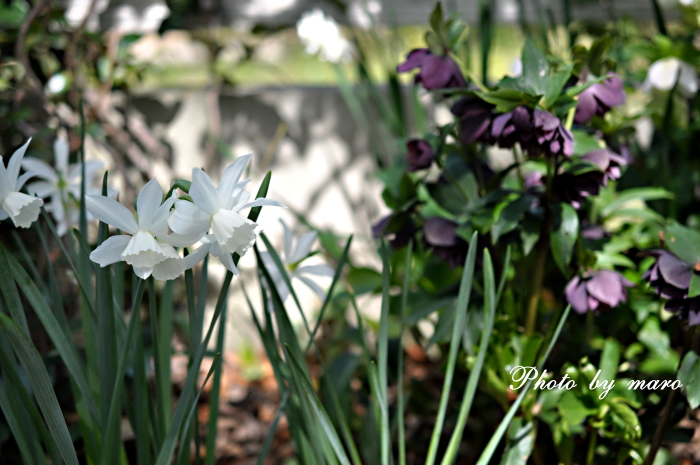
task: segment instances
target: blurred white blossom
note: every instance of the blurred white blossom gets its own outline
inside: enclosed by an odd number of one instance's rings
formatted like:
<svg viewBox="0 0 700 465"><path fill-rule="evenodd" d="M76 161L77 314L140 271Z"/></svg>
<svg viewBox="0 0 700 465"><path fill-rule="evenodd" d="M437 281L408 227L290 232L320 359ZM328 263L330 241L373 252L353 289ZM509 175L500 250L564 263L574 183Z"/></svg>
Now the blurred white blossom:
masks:
<svg viewBox="0 0 700 465"><path fill-rule="evenodd" d="M321 60L333 62L348 61L352 56L353 46L341 33L339 26L332 17L327 17L323 11L319 8L303 13L296 26L297 33L305 47L306 52L313 55L318 53Z"/></svg>
<svg viewBox="0 0 700 465"><path fill-rule="evenodd" d="M9 218L11 219L16 227L28 228L33 222L37 220L43 201L42 199L19 192L22 188L28 179L36 174L31 171L27 172L19 176L20 169L24 155L31 140L30 138L26 143L14 152L9 161L6 168L0 155L0 221Z"/></svg>
<svg viewBox="0 0 700 465"><path fill-rule="evenodd" d="M678 79L678 90L686 97L692 97L698 92L698 76L695 67L688 63L674 57L668 57L655 61L649 68L647 77L644 83L643 87L647 92L652 88L662 91L668 91L672 89Z"/></svg>
<svg viewBox="0 0 700 465"><path fill-rule="evenodd" d="M284 253L279 256L291 283L295 280L299 280L307 286L324 302L327 293L311 278L312 276L333 277L335 273L334 269L327 264L309 265L300 266L302 262L310 256L312 247L317 237L317 232L313 231L294 237L291 231L284 221L280 218L284 231ZM284 279L281 271L276 264L271 254L263 250L261 257L283 302L290 296L290 291Z"/></svg>
<svg viewBox="0 0 700 465"><path fill-rule="evenodd" d="M378 23L382 8L382 4L377 0L355 0L348 6L347 15L350 23L365 30L369 30Z"/></svg>
<svg viewBox="0 0 700 465"><path fill-rule="evenodd" d="M22 162L22 167L26 170L34 172L36 177L42 180L27 184L27 191L31 194L42 198L51 197L51 202L45 206L47 211L51 213L55 221L58 234L62 236L71 228L79 224L82 165L80 163L68 166L69 150L69 145L65 135L60 135L54 142L55 169L42 160L32 157L26 157ZM103 162L95 160L85 162L86 194L101 194L101 189L95 186L93 181L98 171L102 170L104 166ZM114 197L117 192L113 189L109 189L109 196ZM92 219L92 215L88 215L88 219Z"/></svg>

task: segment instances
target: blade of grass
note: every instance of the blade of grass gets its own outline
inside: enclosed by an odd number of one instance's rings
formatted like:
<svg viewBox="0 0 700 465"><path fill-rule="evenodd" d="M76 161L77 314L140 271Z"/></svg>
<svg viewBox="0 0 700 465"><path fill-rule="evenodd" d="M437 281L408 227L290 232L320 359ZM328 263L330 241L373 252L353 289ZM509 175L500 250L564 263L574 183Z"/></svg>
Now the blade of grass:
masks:
<svg viewBox="0 0 700 465"><path fill-rule="evenodd" d="M533 380L528 380L515 402L514 402L501 422L482 453L476 465L488 465L499 444L524 398L529 391ZM565 309L560 319L554 334L540 362L537 367L538 372L540 372L560 334L571 308L569 304Z"/></svg>
<svg viewBox="0 0 700 465"><path fill-rule="evenodd" d="M328 439L336 456L342 465L350 465L350 461L341 443L337 432L333 426L325 410L308 380L304 371L288 345L284 346L285 355L290 363L292 374L295 375L302 391L303 397L309 404L322 428L326 438Z"/></svg>
<svg viewBox="0 0 700 465"><path fill-rule="evenodd" d="M205 446L206 448L205 465L214 465L216 458L216 439L220 393L220 387L222 371L221 366L219 369L215 370L212 384L212 388L209 395L209 416L207 424L207 430ZM224 348L227 319L227 305L224 301L224 308L219 319L219 322L216 345L216 353L221 354Z"/></svg>
<svg viewBox="0 0 700 465"><path fill-rule="evenodd" d="M7 253L6 249L0 243L0 249L7 259L9 271L20 288L41 322L74 381L79 389L80 393L86 401L95 421L99 418L99 412L84 374L83 367L78 356L77 350L72 341L61 329L61 327L30 277L11 254Z"/></svg>
<svg viewBox="0 0 700 465"><path fill-rule="evenodd" d="M460 408L458 419L447 449L440 465L450 465L455 462L465 426L469 415L486 355L494 323L496 307L496 297L494 272L491 258L488 249L484 249L483 266L485 297L484 305L486 317L482 331L480 345L477 358L470 372Z"/></svg>
<svg viewBox="0 0 700 465"><path fill-rule="evenodd" d="M131 317L134 321L136 339L134 343L133 365L134 375L134 400L135 422L132 426L136 437L140 439L136 442L137 452L137 460L139 465L152 465L152 451L154 442L149 413L152 403L152 399L146 377L146 357L144 352L143 335L143 330L141 322L141 304L145 287L145 281L138 278L131 306Z"/></svg>
<svg viewBox="0 0 700 465"><path fill-rule="evenodd" d="M436 421L431 438L426 465L434 465L436 458L438 445L443 428L450 391L455 369L458 350L464 331L464 327L471 294L472 285L474 270L476 260L477 234L475 231L471 239L463 271L458 295L455 320L451 337L444 383L442 392Z"/></svg>
<svg viewBox="0 0 700 465"><path fill-rule="evenodd" d="M389 309L390 297L389 293L390 279L389 255L386 247L386 243L382 238L381 245L383 267L382 272L382 298L380 316L377 353L378 385L376 388L375 396L379 395L378 400L380 405L381 421L381 438L380 442L381 454L381 461L382 465L389 465L390 459L390 435L387 400L388 380L388 339Z"/></svg>
<svg viewBox="0 0 700 465"><path fill-rule="evenodd" d="M28 324L25 315L15 281L10 271L9 260L10 256L6 248L0 244L0 291L4 297L7 308L11 317L24 332L25 334L29 334Z"/></svg>
<svg viewBox="0 0 700 465"><path fill-rule="evenodd" d="M256 461L256 465L263 465L264 461L268 454L277 429L278 424L286 406L290 396L290 391L286 390L282 397L274 419L269 428L262 446Z"/></svg>
<svg viewBox="0 0 700 465"><path fill-rule="evenodd" d="M64 463L68 465L78 465L77 455L64 418L50 379L40 355L32 343L29 337L20 327L4 314L0 314L0 328L5 334L15 352L25 369L26 374L48 427L55 441Z"/></svg>
<svg viewBox="0 0 700 465"><path fill-rule="evenodd" d="M401 298L401 309L400 330L398 356L397 383L397 418L398 440L399 465L406 465L406 449L405 426L404 418L405 412L405 407L403 391L404 359L405 356L403 346L404 322L407 314L408 300L408 296L410 285L410 274L412 261L413 245L413 239L410 239L407 249Z"/></svg>
<svg viewBox="0 0 700 465"><path fill-rule="evenodd" d="M159 447L163 440L167 429L167 416L166 411L170 408L170 404L164 404L161 398L163 391L171 388L170 379L164 380L162 371L164 361L169 363L169 359L163 361L165 354L161 354L161 336L159 333L159 319L156 302L156 295L154 283L154 279L151 275L147 280L150 322L150 326L152 341L152 352L155 376L155 391L156 389L155 404L156 416L154 424L156 447Z"/></svg>
<svg viewBox="0 0 700 465"><path fill-rule="evenodd" d="M120 457L120 449L122 448L120 431L121 419L121 401L124 384L123 380L127 361L130 351L125 349L132 346L132 342L137 324L140 319L140 314L132 312L130 320L127 326L127 331L125 339L125 347L120 353L113 377L113 384L110 391L105 392L104 396L107 400L108 404L104 432L104 442L102 450L101 464L106 465L113 463ZM136 296L143 295L143 281L141 280L135 292Z"/></svg>

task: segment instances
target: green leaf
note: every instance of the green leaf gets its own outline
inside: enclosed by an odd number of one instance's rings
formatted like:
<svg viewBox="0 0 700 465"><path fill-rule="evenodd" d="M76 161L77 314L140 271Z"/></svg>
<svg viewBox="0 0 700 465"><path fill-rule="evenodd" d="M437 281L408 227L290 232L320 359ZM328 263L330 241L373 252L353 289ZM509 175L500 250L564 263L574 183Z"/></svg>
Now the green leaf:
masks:
<svg viewBox="0 0 700 465"><path fill-rule="evenodd" d="M309 382L305 373L298 361L289 347L285 344L284 349L285 355L290 362L290 367L300 388L303 399L308 403L321 426L324 434L330 443L336 456L342 465L350 465L350 461L346 454L339 437L329 418L327 413Z"/></svg>
<svg viewBox="0 0 700 465"><path fill-rule="evenodd" d="M509 429L508 446L499 465L519 465L526 464L534 446L535 438L535 431L531 422L527 422L522 418L515 418L512 423Z"/></svg>
<svg viewBox="0 0 700 465"><path fill-rule="evenodd" d="M529 391L532 384L533 380L529 380L523 388L514 403L513 403L486 446L476 464L477 465L485 465L489 464L502 438L513 419L515 415L519 410L522 402ZM544 364L548 358L563 328L565 322L570 312L571 307L569 304L565 309L554 332L545 352L542 357L537 367L539 373L542 369Z"/></svg>
<svg viewBox="0 0 700 465"><path fill-rule="evenodd" d="M571 426L578 425L587 417L592 414L596 410L587 408L583 402L578 398L576 393L570 391L566 391L562 395L557 406L557 408L563 419Z"/></svg>
<svg viewBox="0 0 700 465"><path fill-rule="evenodd" d="M528 211L535 197L528 195L523 195L507 204L500 212L500 214L491 229L491 234L492 244L495 244L502 235L512 231L516 228L526 211Z"/></svg>
<svg viewBox="0 0 700 465"><path fill-rule="evenodd" d="M496 105L496 110L503 113L511 111L518 106L523 105L533 107L540 100L540 96L527 92L521 90L505 88L501 88L496 90L487 92L475 92L475 94L485 101L494 105Z"/></svg>
<svg viewBox="0 0 700 465"><path fill-rule="evenodd" d="M694 265L700 262L700 232L691 229L683 226L677 223L672 223L665 231L665 236L667 247L678 257L689 264Z"/></svg>
<svg viewBox="0 0 700 465"><path fill-rule="evenodd" d="M601 356L599 369L601 370L598 380L615 380L621 353L621 348L619 342L612 338L607 338Z"/></svg>
<svg viewBox="0 0 700 465"><path fill-rule="evenodd" d="M598 139L589 134L585 131L579 130L573 130L572 134L574 138L574 142L573 151L574 155L584 155L589 152L602 149L602 147Z"/></svg>
<svg viewBox="0 0 700 465"><path fill-rule="evenodd" d="M444 20L441 2L437 2L431 14L430 19L430 25L432 30L439 34L442 29L443 24Z"/></svg>
<svg viewBox="0 0 700 465"><path fill-rule="evenodd" d="M357 296L363 294L370 292L375 292L381 288L382 278L380 273L373 269L369 268L361 268L351 267L347 274L347 279Z"/></svg>
<svg viewBox="0 0 700 465"><path fill-rule="evenodd" d="M601 215L606 218L612 214L616 210L623 207L629 202L637 200L641 200L645 201L650 200L673 199L674 195L665 189L656 187L647 187L643 188L633 188L618 192L614 200L607 204L601 211Z"/></svg>
<svg viewBox="0 0 700 465"><path fill-rule="evenodd" d="M461 344L472 289L474 270L476 261L477 239L477 232L474 232L470 242L460 284L456 309L456 315L451 339L445 376L436 422L431 437L426 465L433 465L435 461L449 401L451 386L456 365L457 353Z"/></svg>
<svg viewBox="0 0 700 465"><path fill-rule="evenodd" d="M546 87L543 104L545 108L549 109L556 103L560 96L564 87L570 78L574 64L568 64L559 68L553 76L548 81Z"/></svg>
<svg viewBox="0 0 700 465"><path fill-rule="evenodd" d="M579 222L578 216L575 210L571 205L564 203L558 203L553 205L552 211L553 215L552 231L550 239L551 250L555 261L560 270L566 275L568 274L568 266L571 260L574 246L578 236Z"/></svg>
<svg viewBox="0 0 700 465"><path fill-rule="evenodd" d="M439 56L444 55L445 51L443 47L442 42L438 34L432 31L427 31L425 35L425 41L432 54Z"/></svg>
<svg viewBox="0 0 700 465"><path fill-rule="evenodd" d="M683 389L686 393L689 405L690 405L691 409L696 409L700 404L700 356L693 351L688 351L684 358L678 371L677 379L683 384Z"/></svg>
<svg viewBox="0 0 700 465"><path fill-rule="evenodd" d="M616 413L627 427L627 429L631 431L635 439L641 437L641 426L636 412L628 405L620 401L614 400L607 404L611 407L612 411Z"/></svg>
<svg viewBox="0 0 700 465"><path fill-rule="evenodd" d="M544 53L528 38L525 42L522 52L523 80L526 86L530 89L531 93L538 95L542 95L546 94L549 75L549 63Z"/></svg>
<svg viewBox="0 0 700 465"><path fill-rule="evenodd" d="M497 303L493 265L489 251L485 248L483 252L484 288L485 288L484 307L486 318L482 330L480 344L476 362L471 368L461 404L457 423L442 461L440 465L451 465L456 459L463 434L480 378L485 358L487 354L493 328ZM510 261L506 259L506 264Z"/></svg>
<svg viewBox="0 0 700 465"><path fill-rule="evenodd" d="M0 328L5 334L22 364L45 420L60 452L62 458L67 465L78 465L78 459L62 412L45 366L39 353L34 346L31 339L8 317L0 312Z"/></svg>
<svg viewBox="0 0 700 465"><path fill-rule="evenodd" d="M692 273L688 293L688 298L692 298L700 295L700 275L696 273Z"/></svg>

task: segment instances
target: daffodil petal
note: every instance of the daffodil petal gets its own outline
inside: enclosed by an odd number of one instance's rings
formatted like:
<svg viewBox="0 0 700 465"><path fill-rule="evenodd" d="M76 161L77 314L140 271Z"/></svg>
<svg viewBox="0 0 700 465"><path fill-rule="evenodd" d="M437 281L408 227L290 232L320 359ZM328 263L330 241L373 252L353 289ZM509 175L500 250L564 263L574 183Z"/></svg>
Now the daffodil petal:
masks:
<svg viewBox="0 0 700 465"><path fill-rule="evenodd" d="M121 261L121 256L131 239L131 237L127 235L116 235L108 238L90 254L90 259L102 267Z"/></svg>
<svg viewBox="0 0 700 465"><path fill-rule="evenodd" d="M315 265L301 266L296 269L296 274L304 274L302 273L310 274L318 276L330 277L334 277L335 271L333 268L326 264L318 264L320 265Z"/></svg>
<svg viewBox="0 0 700 465"><path fill-rule="evenodd" d="M119 229L132 235L138 230L138 226L131 212L125 207L115 200L101 195L89 195L85 197L86 204L86 208L94 217L103 222L114 226Z"/></svg>
<svg viewBox="0 0 700 465"><path fill-rule="evenodd" d="M22 164L22 160L24 156L28 146L31 141L31 138L29 138L26 143L15 151L10 159L8 163L7 170L8 181L9 181L11 185L14 185L19 175L20 168Z"/></svg>
<svg viewBox="0 0 700 465"><path fill-rule="evenodd" d="M137 198L136 204L138 219L139 229L145 230L149 229L156 212L161 204L163 193L162 189L157 180L154 178L149 181L141 190Z"/></svg>
<svg viewBox="0 0 700 465"><path fill-rule="evenodd" d="M153 272L153 267L133 267L133 269L135 273L139 278L144 280L151 276Z"/></svg>
<svg viewBox="0 0 700 465"><path fill-rule="evenodd" d="M222 254L218 257L227 270L231 271L235 276L239 276L239 272L233 261L231 254L225 253L223 254Z"/></svg>
<svg viewBox="0 0 700 465"><path fill-rule="evenodd" d="M262 206L275 206L284 208L288 208L281 203L275 200L266 198L260 198L248 203L247 203L240 208L241 210L244 209Z"/></svg>
<svg viewBox="0 0 700 465"><path fill-rule="evenodd" d="M69 144L67 139L64 135L56 138L53 145L54 154L55 162L56 169L61 171L64 177L68 175Z"/></svg>
<svg viewBox="0 0 700 465"><path fill-rule="evenodd" d="M176 247L189 247L195 244L201 240L205 233L201 231L194 231L188 234L181 234L173 233L168 235L162 236L158 236L158 241L164 243L169 244Z"/></svg>
<svg viewBox="0 0 700 465"><path fill-rule="evenodd" d="M230 210L219 210L212 218L212 231L223 253L238 253L242 256L255 242L257 234L262 231L262 227L255 223Z"/></svg>
<svg viewBox="0 0 700 465"><path fill-rule="evenodd" d="M252 153L236 159L233 163L229 164L222 174L218 190L219 203L223 209L231 209L233 205L233 192L236 187L246 165L252 157Z"/></svg>
<svg viewBox="0 0 700 465"><path fill-rule="evenodd" d="M55 170L48 164L42 160L32 157L27 157L22 160L21 167L26 171L33 171L37 177L41 178L54 184L58 182L58 176Z"/></svg>
<svg viewBox="0 0 700 465"><path fill-rule="evenodd" d="M210 250L212 245L208 243L204 243L188 255L184 257L185 265L185 270L191 269L196 265L203 260Z"/></svg>
<svg viewBox="0 0 700 465"><path fill-rule="evenodd" d="M20 191L25 184L30 178L34 177L36 173L32 171L28 171L30 172L26 172L20 176L17 180L15 184L14 190L16 191Z"/></svg>
<svg viewBox="0 0 700 465"><path fill-rule="evenodd" d="M152 234L144 231L137 231L131 238L127 246L121 256L122 260L136 268L145 268L152 267L168 258Z"/></svg>
<svg viewBox="0 0 700 465"><path fill-rule="evenodd" d="M36 181L27 185L27 191L31 196L36 195L43 198L47 197L57 192L56 186L46 181Z"/></svg>
<svg viewBox="0 0 700 465"><path fill-rule="evenodd" d="M295 263L299 261L308 256L311 250L313 244L317 237L317 231L312 231L302 235L298 237L292 256L287 257L288 263Z"/></svg>
<svg viewBox="0 0 700 465"><path fill-rule="evenodd" d="M325 301L326 295L325 291L316 283L307 277L306 276L294 275L310 288L321 300L321 301Z"/></svg>
<svg viewBox="0 0 700 465"><path fill-rule="evenodd" d="M10 192L5 198L2 204L2 208L12 220L16 227L28 228L38 218L41 207L44 203L42 199L18 192Z"/></svg>
<svg viewBox="0 0 700 465"><path fill-rule="evenodd" d="M210 178L205 172L198 168L193 168L192 175L192 182L189 193L195 204L206 213L213 214L220 208L219 200L217 191Z"/></svg>
<svg viewBox="0 0 700 465"><path fill-rule="evenodd" d="M210 227L210 219L211 215L205 213L199 207L193 203L185 200L176 200L175 204L175 208L170 214L168 218L168 224L174 233L181 234L189 234L201 231L206 232Z"/></svg>
<svg viewBox="0 0 700 465"><path fill-rule="evenodd" d="M156 211L151 220L148 230L158 237L167 235L168 231L168 222L167 222L170 210L176 199L174 193L170 198L166 199L163 203Z"/></svg>
<svg viewBox="0 0 700 465"><path fill-rule="evenodd" d="M292 233L290 229L281 217L279 220L282 225L283 229L284 237L284 244L285 262L290 263L288 260L292 253L292 247L293 237Z"/></svg>
<svg viewBox="0 0 700 465"><path fill-rule="evenodd" d="M179 255L172 246L165 244L161 244L161 248L168 258L162 262L159 263L154 266L152 274L155 279L164 281L165 280L171 280L180 276L185 269L185 260L181 257Z"/></svg>

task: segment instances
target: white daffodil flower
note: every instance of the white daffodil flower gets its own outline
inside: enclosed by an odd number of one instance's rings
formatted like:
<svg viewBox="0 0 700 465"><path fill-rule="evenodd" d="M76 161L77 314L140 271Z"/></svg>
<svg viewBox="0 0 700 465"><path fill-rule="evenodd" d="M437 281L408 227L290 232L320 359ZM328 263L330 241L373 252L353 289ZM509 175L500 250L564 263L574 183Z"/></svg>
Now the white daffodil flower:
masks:
<svg viewBox="0 0 700 465"><path fill-rule="evenodd" d="M299 266L309 256L313 244L317 237L317 232L313 231L303 234L295 238L284 221L280 218L284 231L284 253L280 257L291 283L296 278L307 286L324 302L326 295L325 291L308 276L334 277L335 272L332 267L326 264ZM272 256L268 251L262 251L261 257L283 302L290 296L290 291L284 279L280 269L276 265Z"/></svg>
<svg viewBox="0 0 700 465"><path fill-rule="evenodd" d="M31 140L30 138L25 144L14 152L9 161L6 168L0 155L0 221L9 218L11 219L16 227L28 228L38 217L43 203L42 199L19 192L22 188L28 179L36 174L30 171L19 176L20 169L24 155Z"/></svg>
<svg viewBox="0 0 700 465"><path fill-rule="evenodd" d="M22 162L22 167L26 170L35 172L35 176L43 180L27 184L27 191L32 195L44 198L50 197L52 201L45 206L46 210L51 213L56 223L57 233L61 236L65 235L68 230L78 224L80 213L80 204L82 167L81 162L68 166L69 150L68 140L64 137L58 137L54 143L55 169L42 160L32 157L26 157ZM93 185L92 181L99 170L103 169L104 163L96 160L85 162L86 195L99 195L101 190ZM109 196L113 197L117 194L114 189L109 189ZM88 220L92 219L90 214Z"/></svg>
<svg viewBox="0 0 700 465"><path fill-rule="evenodd" d="M652 88L662 91L670 91L674 86L678 79L678 90L686 97L691 98L698 92L698 75L694 66L679 59L674 57L668 57L655 61L649 68L647 77L643 85L643 90L648 91Z"/></svg>
<svg viewBox="0 0 700 465"><path fill-rule="evenodd" d="M202 245L186 258L187 270L203 259L206 254L210 252L221 260L228 270L238 276L238 271L232 261L231 254L238 253L240 257L254 244L257 236L262 230L261 226L241 215L240 210L261 206L275 206L286 207L274 199L260 198L248 203L251 194L244 189L249 180L239 181L245 166L252 156L251 154L239 158L228 166L224 171L218 188L214 187L213 182L205 172L198 168L193 168L191 185L189 194L193 201L179 200L175 201L175 208L168 219L168 223L173 232L181 235L192 236L198 233L204 234L211 228L212 233L205 236L202 240Z"/></svg>
<svg viewBox="0 0 700 465"><path fill-rule="evenodd" d="M105 196L95 195L86 196L86 208L95 217L103 222L114 226L128 234L110 237L91 253L90 259L102 267L122 260L133 266L135 272L142 280L152 275L156 280L173 280L185 270L185 260L175 251L174 247L185 247L195 243L201 239L202 233L188 235L168 234L168 214L175 201L174 195L161 204L163 192L157 181L153 179L142 188L136 200L137 213L133 214L125 207L115 200Z"/></svg>

